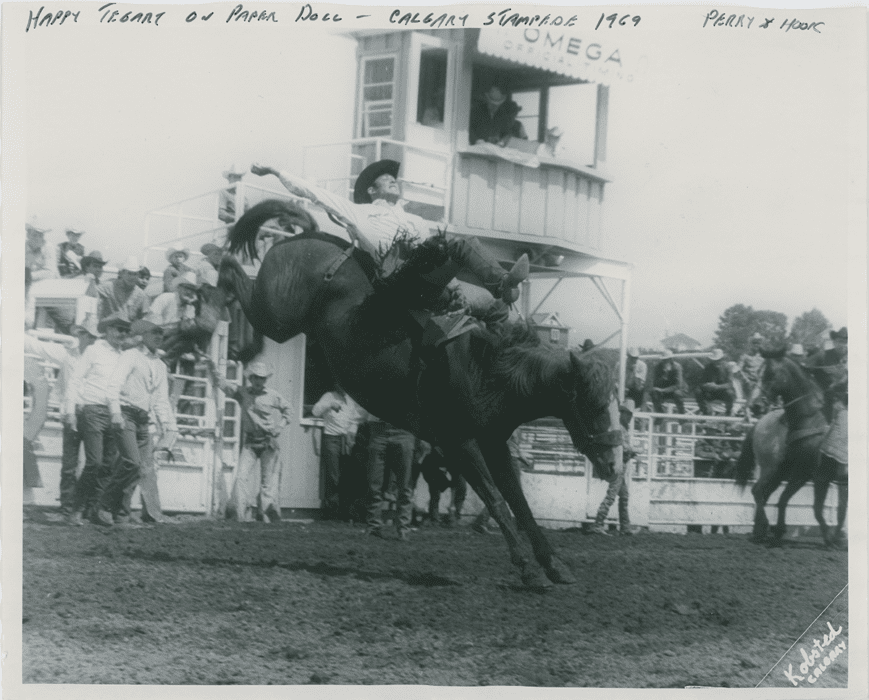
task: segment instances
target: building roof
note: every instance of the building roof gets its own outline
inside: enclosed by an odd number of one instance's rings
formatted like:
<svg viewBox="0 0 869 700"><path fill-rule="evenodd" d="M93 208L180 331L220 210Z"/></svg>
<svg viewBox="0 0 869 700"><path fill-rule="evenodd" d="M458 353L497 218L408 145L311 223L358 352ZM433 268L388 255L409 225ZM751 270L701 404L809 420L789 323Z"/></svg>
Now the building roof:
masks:
<svg viewBox="0 0 869 700"><path fill-rule="evenodd" d="M699 348L701 345L698 341L682 333L677 333L660 341L663 347L674 351Z"/></svg>
<svg viewBox="0 0 869 700"><path fill-rule="evenodd" d="M568 329L560 319L557 312L543 312L539 313L535 313L531 315L531 324L540 328L540 326L564 329Z"/></svg>

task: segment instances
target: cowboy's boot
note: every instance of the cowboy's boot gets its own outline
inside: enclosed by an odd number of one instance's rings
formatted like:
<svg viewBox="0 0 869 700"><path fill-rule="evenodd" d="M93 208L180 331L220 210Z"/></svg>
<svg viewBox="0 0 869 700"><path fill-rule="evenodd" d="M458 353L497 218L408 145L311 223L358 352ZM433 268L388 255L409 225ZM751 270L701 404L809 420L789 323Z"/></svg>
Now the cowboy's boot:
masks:
<svg viewBox="0 0 869 700"><path fill-rule="evenodd" d="M606 513L602 513L599 509L595 522L590 531L591 534L609 536L610 534L605 524Z"/></svg>
<svg viewBox="0 0 869 700"><path fill-rule="evenodd" d="M485 288L498 298L509 304L515 302L519 296L518 285L527 278L530 270L530 264L527 254L523 254L507 273L499 264L491 258L476 238L450 240L448 247L451 258L476 276Z"/></svg>

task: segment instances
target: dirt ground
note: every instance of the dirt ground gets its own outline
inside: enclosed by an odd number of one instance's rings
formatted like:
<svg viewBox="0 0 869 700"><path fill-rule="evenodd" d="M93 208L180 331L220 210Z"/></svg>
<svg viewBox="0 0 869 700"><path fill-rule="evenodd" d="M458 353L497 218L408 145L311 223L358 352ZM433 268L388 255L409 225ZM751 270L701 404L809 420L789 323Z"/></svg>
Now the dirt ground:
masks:
<svg viewBox="0 0 869 700"><path fill-rule="evenodd" d="M799 637L819 614L818 626L834 613L843 630L835 642L847 643L846 595L825 611L847 582L847 552L823 550L819 540L804 539L774 550L750 544L745 536L644 534L633 537L590 537L578 531L551 532L551 541L578 577L578 583L538 595L521 589L502 537L475 534L467 527L419 529L409 542L368 537L360 526L332 522L236 523L188 517L181 524L107 530L91 525L71 528L44 510L25 510L23 553L23 679L25 683L147 684L383 684L648 687L792 685L776 664L784 654L799 671ZM847 685L847 654L830 663L817 686L840 687ZM811 652L812 639L800 643Z"/></svg>

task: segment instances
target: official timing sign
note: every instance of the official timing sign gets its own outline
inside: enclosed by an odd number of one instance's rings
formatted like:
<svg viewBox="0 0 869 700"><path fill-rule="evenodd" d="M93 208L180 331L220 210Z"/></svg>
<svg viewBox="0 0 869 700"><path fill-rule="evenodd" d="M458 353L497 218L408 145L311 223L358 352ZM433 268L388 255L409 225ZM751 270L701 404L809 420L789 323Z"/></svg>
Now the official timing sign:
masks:
<svg viewBox="0 0 869 700"><path fill-rule="evenodd" d="M486 54L586 81L609 85L621 81L629 82L633 80L636 67L627 64L623 53L617 45L584 36L570 29L555 26L533 27L532 26L482 27L478 42L478 50Z"/></svg>

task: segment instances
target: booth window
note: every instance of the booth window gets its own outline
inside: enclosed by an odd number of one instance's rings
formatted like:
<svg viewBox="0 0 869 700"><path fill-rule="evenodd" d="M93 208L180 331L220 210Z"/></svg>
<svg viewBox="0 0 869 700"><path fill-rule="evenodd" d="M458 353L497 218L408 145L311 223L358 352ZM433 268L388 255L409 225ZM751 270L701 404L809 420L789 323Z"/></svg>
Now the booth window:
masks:
<svg viewBox="0 0 869 700"><path fill-rule="evenodd" d="M541 116L541 104L542 100L541 89L526 91L514 92L512 98L521 109L517 118L522 124L527 135L533 140L543 140L540 138Z"/></svg>
<svg viewBox="0 0 869 700"><path fill-rule="evenodd" d="M368 58L362 58L361 115L361 124L360 137L391 137L393 130L394 96L395 92L395 56Z"/></svg>
<svg viewBox="0 0 869 700"><path fill-rule="evenodd" d="M448 55L446 49L436 48L425 48L421 51L420 59L419 88L417 98L417 122L425 126L443 128L444 118L447 77L447 65Z"/></svg>

